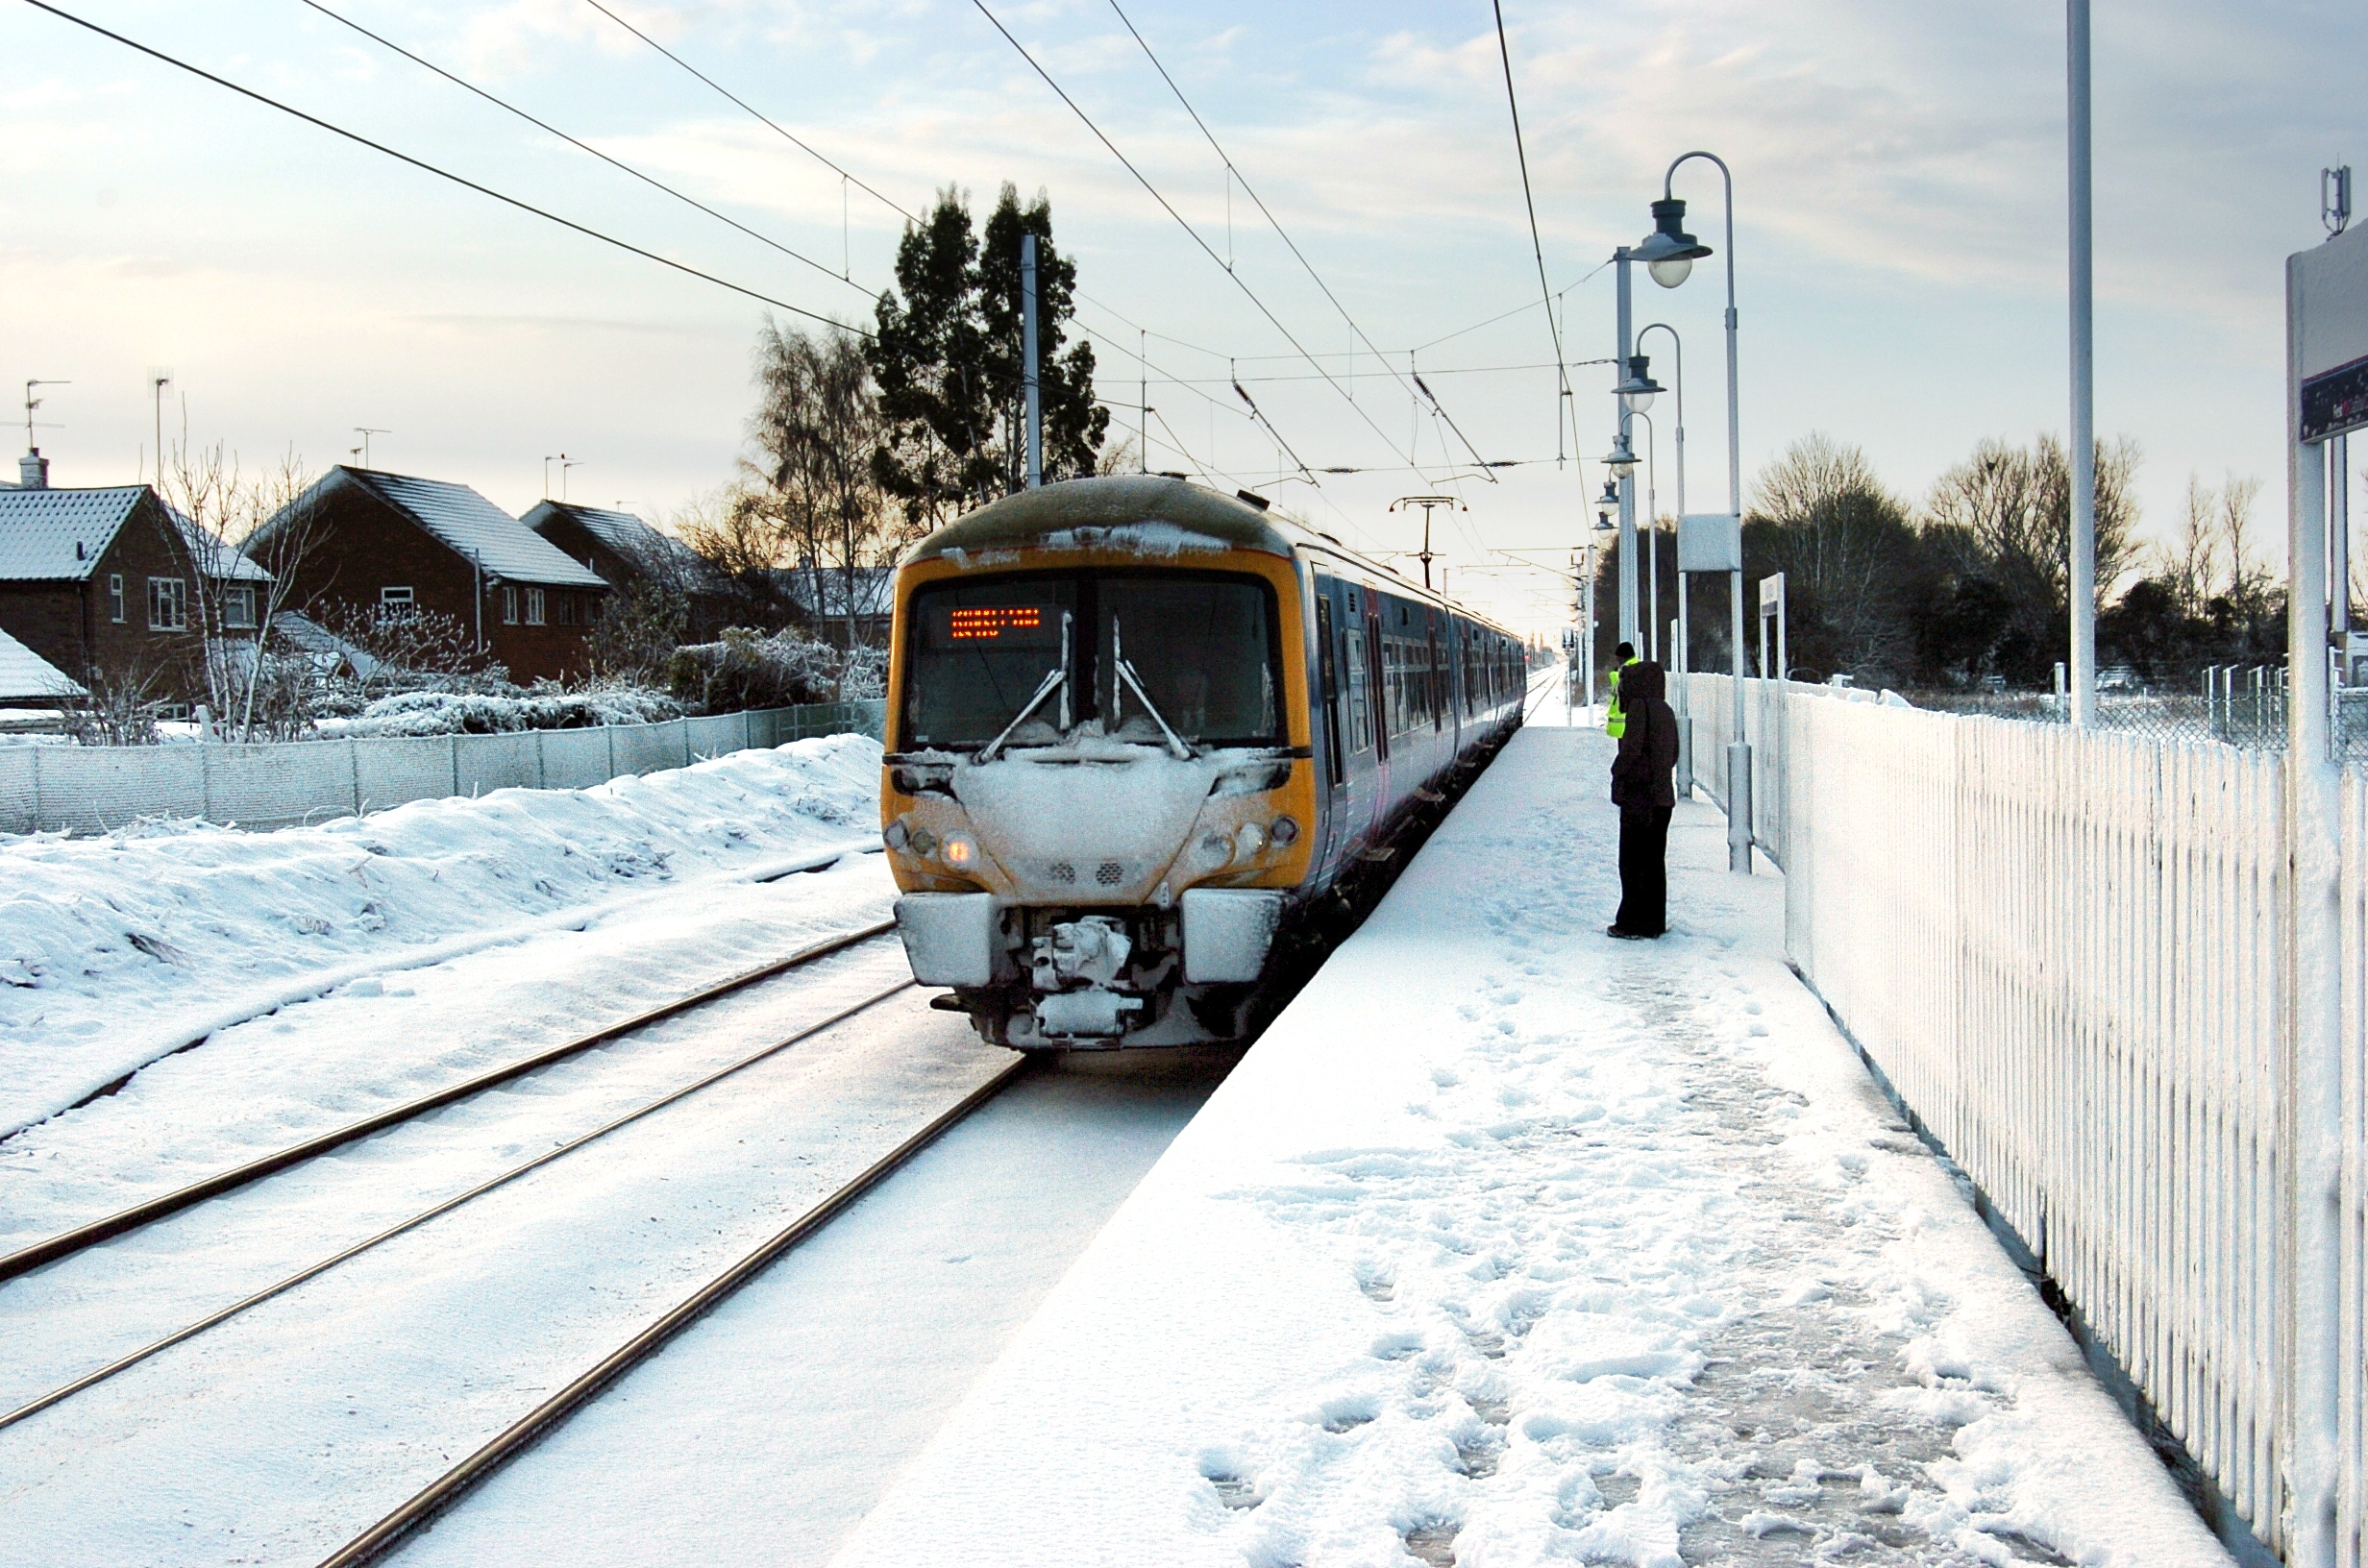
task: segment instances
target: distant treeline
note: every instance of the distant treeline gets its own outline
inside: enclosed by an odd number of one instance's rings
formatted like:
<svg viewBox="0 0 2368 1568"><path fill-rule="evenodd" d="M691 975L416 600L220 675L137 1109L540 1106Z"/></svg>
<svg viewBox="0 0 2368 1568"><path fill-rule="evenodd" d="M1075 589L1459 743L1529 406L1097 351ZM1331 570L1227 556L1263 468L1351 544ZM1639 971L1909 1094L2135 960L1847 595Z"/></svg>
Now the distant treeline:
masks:
<svg viewBox="0 0 2368 1568"><path fill-rule="evenodd" d="M1887 489L1860 449L1813 432L1758 475L1744 521L1746 659L1757 657L1757 579L1779 571L1787 576L1789 674L1809 681L1847 673L1861 685L1929 689L1976 687L1996 676L2011 689L2046 688L2068 647L2070 472L2064 444L2044 434L2028 448L1990 438L1943 475L1918 506ZM2128 666L2137 680L2156 689L2187 689L2208 664L2278 662L2285 651L2284 594L2257 553L2253 511L2260 481L2232 477L2217 489L2192 478L2175 542L2144 549L2134 540L2136 444L2125 439L2098 445L2096 456L2096 563L2099 666ZM1724 582L1697 576L1691 586L1690 653L1693 669L1727 669L1729 614ZM1675 551L1666 534L1658 552L1662 621L1675 617ZM1598 604L1616 602L1617 547L1602 557ZM1614 633L1601 628L1597 657L1609 661Z"/></svg>

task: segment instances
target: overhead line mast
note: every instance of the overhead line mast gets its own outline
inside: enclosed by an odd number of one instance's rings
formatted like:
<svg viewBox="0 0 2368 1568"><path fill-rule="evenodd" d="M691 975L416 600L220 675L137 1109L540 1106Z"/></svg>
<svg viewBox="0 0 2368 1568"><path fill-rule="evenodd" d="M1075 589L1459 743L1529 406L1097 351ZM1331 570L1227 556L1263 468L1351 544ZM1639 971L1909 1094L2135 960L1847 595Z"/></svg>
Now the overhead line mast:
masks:
<svg viewBox="0 0 2368 1568"><path fill-rule="evenodd" d="M1565 358L1559 325L1554 312L1554 299L1543 263L1542 240L1536 216L1534 199L1519 119L1505 26L1500 0L1492 0L1525 204L1542 294L1558 366ZM1557 404L1571 397L1566 375L1564 371ZM1562 425L1561 410L1557 410L1558 444Z"/></svg>
<svg viewBox="0 0 2368 1568"><path fill-rule="evenodd" d="M577 222L344 128L65 11L43 0L24 0L31 6L198 78L415 168L601 242L779 309L870 338L876 334L727 280Z"/></svg>

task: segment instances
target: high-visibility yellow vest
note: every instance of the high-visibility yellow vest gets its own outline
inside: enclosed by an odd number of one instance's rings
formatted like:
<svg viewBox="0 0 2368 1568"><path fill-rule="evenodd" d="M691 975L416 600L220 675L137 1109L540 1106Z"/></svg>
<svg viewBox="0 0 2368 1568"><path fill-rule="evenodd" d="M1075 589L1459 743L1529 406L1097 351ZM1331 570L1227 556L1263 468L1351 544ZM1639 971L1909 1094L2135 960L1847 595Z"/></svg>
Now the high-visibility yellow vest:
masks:
<svg viewBox="0 0 2368 1568"><path fill-rule="evenodd" d="M1607 736L1616 740L1624 735L1625 718L1619 696L1619 671L1616 670L1609 677L1610 695L1605 728ZM1640 661L1636 658L1631 658L1622 669Z"/></svg>

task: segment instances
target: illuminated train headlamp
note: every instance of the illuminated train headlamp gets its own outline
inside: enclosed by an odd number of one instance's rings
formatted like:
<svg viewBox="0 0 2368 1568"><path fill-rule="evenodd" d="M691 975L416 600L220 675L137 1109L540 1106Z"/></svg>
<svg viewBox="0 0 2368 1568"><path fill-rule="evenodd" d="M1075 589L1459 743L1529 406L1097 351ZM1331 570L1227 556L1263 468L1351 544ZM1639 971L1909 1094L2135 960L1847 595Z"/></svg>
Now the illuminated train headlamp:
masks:
<svg viewBox="0 0 2368 1568"><path fill-rule="evenodd" d="M974 862L978 854L974 844L966 836L956 834L946 837L940 845L939 853L945 864L957 870L969 869Z"/></svg>

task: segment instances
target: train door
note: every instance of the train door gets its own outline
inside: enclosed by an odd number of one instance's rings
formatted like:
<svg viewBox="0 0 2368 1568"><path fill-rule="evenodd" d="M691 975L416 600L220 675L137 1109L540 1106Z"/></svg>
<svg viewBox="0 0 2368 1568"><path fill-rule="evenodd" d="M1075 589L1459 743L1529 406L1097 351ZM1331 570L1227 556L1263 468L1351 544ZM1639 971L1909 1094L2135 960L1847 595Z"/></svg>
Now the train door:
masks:
<svg viewBox="0 0 2368 1568"><path fill-rule="evenodd" d="M1373 698L1369 704L1375 749L1375 786L1369 815L1370 825L1377 830L1383 822L1391 797L1392 747L1386 692L1379 688L1384 646L1380 596L1368 588L1365 593L1366 680Z"/></svg>
<svg viewBox="0 0 2368 1568"><path fill-rule="evenodd" d="M1317 846L1320 865L1330 865L1349 831L1348 818L1351 807L1347 748L1356 736L1347 685L1344 678L1344 651L1335 621L1333 596L1339 590L1336 578L1317 578L1316 605L1320 676L1323 719L1321 728L1325 755L1322 787L1325 792L1324 837Z"/></svg>

